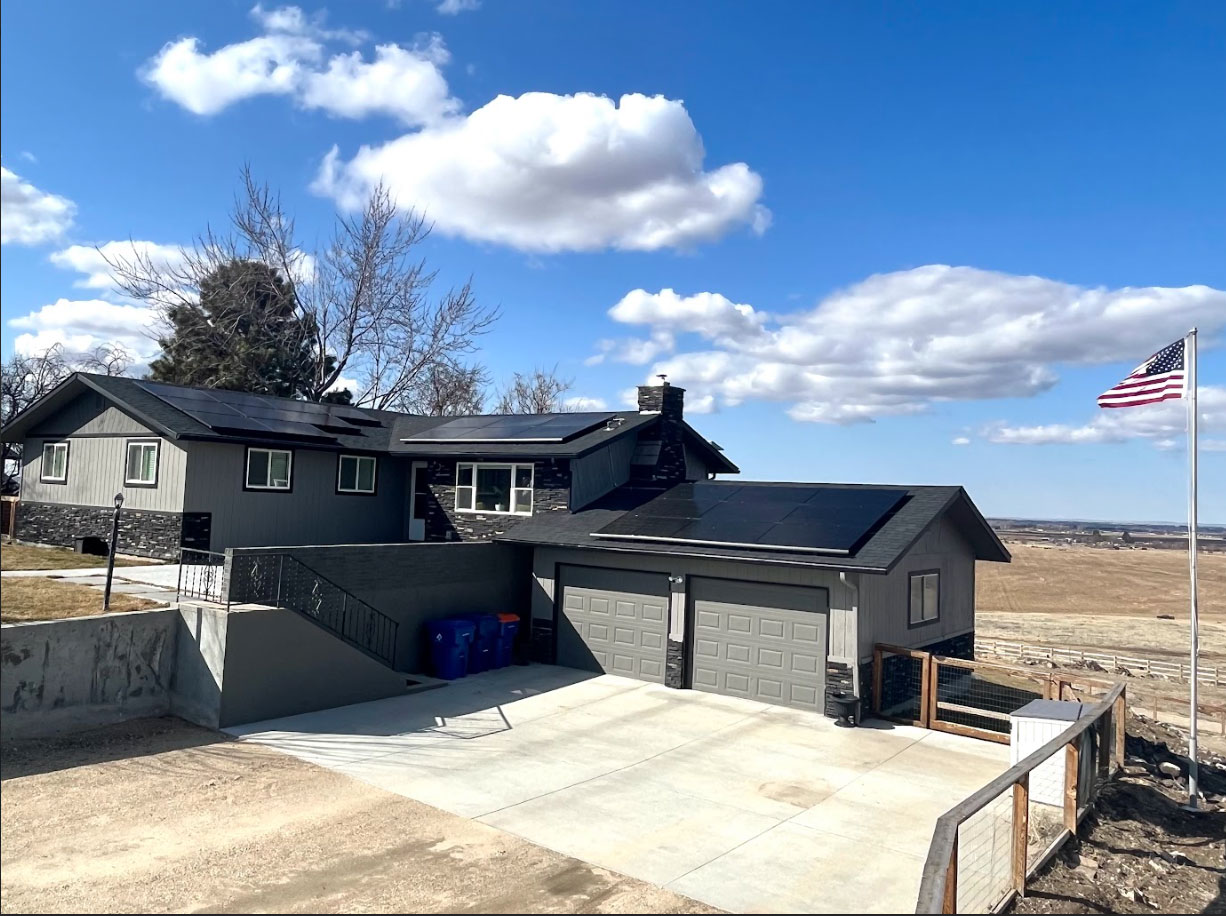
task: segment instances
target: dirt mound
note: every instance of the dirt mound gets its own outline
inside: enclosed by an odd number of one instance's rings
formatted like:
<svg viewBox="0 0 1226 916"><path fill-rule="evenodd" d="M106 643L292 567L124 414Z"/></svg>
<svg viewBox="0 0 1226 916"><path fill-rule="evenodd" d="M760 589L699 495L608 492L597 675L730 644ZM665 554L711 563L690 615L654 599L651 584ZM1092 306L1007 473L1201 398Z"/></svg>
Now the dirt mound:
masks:
<svg viewBox="0 0 1226 916"><path fill-rule="evenodd" d="M1205 798L1203 812L1193 813L1182 809L1187 796L1185 740L1176 730L1143 717L1129 716L1124 772L1104 788L1094 809L1082 825L1079 838L1066 843L1059 855L1029 885L1026 898L1015 902L1012 913L1226 913L1226 870L1223 866L1226 837L1226 762L1217 757L1201 762L1200 785Z"/></svg>

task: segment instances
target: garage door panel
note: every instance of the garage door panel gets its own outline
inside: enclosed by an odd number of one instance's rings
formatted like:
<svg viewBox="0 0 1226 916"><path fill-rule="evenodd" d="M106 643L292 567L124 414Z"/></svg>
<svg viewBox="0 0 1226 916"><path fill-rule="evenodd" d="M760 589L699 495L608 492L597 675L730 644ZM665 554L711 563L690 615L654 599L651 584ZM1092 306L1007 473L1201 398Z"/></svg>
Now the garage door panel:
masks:
<svg viewBox="0 0 1226 916"><path fill-rule="evenodd" d="M655 682L664 682L666 667L668 588L667 576L629 571L578 567L563 567L560 578L561 593L558 644L558 663L587 670L597 670Z"/></svg>
<svg viewBox="0 0 1226 916"><path fill-rule="evenodd" d="M696 689L805 708L820 709L823 701L826 652L827 603L825 590L695 578L691 584L692 655L691 685Z"/></svg>

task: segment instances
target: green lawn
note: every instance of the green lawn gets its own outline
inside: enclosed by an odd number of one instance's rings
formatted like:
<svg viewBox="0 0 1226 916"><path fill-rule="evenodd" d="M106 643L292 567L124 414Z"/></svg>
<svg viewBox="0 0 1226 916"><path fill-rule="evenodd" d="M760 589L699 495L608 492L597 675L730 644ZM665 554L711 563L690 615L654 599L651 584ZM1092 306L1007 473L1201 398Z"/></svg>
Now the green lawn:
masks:
<svg viewBox="0 0 1226 916"><path fill-rule="evenodd" d="M42 547L5 543L0 545L0 570L18 570L69 569L105 567L106 557L82 554L78 554L66 548L50 547ZM116 566L147 565L156 561L116 558Z"/></svg>

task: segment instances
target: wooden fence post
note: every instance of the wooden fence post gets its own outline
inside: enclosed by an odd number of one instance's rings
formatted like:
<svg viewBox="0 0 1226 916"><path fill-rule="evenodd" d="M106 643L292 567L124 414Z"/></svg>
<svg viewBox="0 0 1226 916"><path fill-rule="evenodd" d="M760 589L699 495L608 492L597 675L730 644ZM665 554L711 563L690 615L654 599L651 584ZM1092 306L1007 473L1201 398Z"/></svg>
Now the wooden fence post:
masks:
<svg viewBox="0 0 1226 916"><path fill-rule="evenodd" d="M943 914L953 914L957 912L958 849L958 836L955 832L951 848L950 858L947 866L942 910Z"/></svg>
<svg viewBox="0 0 1226 916"><path fill-rule="evenodd" d="M932 710L935 706L930 704L930 698L933 687L933 678L934 674L932 657L929 655L921 659L921 687L920 710L920 723L922 728L931 728Z"/></svg>
<svg viewBox="0 0 1226 916"><path fill-rule="evenodd" d="M1080 768L1080 737L1065 746L1064 802L1064 827L1075 834L1077 830L1078 798L1078 788Z"/></svg>
<svg viewBox="0 0 1226 916"><path fill-rule="evenodd" d="M939 674L939 669L936 657L928 654L925 660L925 665L928 670L928 694L925 699L927 703L926 719L925 726L932 729L938 720Z"/></svg>
<svg viewBox="0 0 1226 916"><path fill-rule="evenodd" d="M1112 720L1115 733L1114 737L1115 751L1115 765L1117 769L1122 768L1125 760L1125 742L1127 709L1126 692L1121 692L1120 696L1115 700L1112 716Z"/></svg>
<svg viewBox="0 0 1226 916"><path fill-rule="evenodd" d="M1013 787L1012 846L1012 873L1014 889L1019 897L1024 897L1028 859L1028 792L1029 774L1025 773Z"/></svg>

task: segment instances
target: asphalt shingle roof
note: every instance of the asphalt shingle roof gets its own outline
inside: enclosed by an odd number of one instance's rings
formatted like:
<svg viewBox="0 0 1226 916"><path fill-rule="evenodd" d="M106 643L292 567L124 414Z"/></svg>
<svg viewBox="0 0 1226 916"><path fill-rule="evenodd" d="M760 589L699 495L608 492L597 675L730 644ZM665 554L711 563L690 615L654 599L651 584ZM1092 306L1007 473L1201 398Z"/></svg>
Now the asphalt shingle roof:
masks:
<svg viewBox="0 0 1226 916"><path fill-rule="evenodd" d="M624 486L579 511L543 513L521 523L495 538L500 541L621 552L731 559L777 565L877 572L890 571L932 522L948 511L975 549L978 559L1008 561L1009 554L960 486L877 487L873 485L789 483L785 486L904 489L909 498L879 530L852 556L829 556L811 553L649 541L622 540L592 537L593 533L661 494L662 490ZM728 481L730 486L748 483L743 481Z"/></svg>

